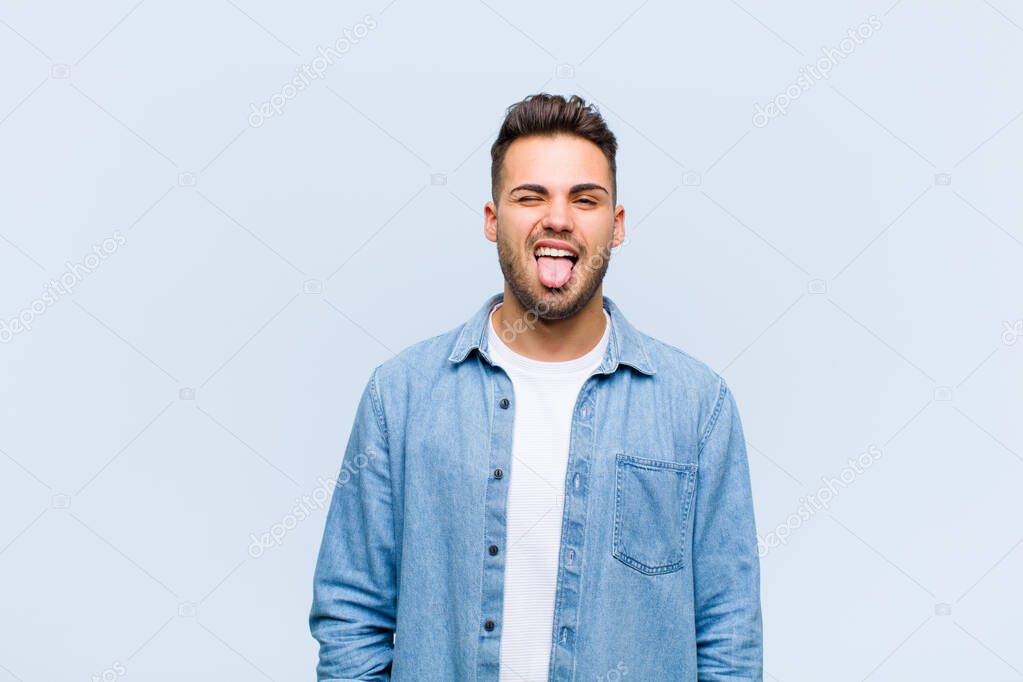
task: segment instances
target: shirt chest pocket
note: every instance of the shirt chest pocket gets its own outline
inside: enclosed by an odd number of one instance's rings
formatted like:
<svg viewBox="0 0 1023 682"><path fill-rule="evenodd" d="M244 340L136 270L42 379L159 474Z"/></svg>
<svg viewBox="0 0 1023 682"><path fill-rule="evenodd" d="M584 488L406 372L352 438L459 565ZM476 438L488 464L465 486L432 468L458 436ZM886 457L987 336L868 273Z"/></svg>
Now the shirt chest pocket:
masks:
<svg viewBox="0 0 1023 682"><path fill-rule="evenodd" d="M676 462L633 456L617 452L615 462L615 493L612 553L615 558L641 573L652 575L668 573L679 570L685 566L689 555L688 536L695 495L697 478L697 464Z"/></svg>

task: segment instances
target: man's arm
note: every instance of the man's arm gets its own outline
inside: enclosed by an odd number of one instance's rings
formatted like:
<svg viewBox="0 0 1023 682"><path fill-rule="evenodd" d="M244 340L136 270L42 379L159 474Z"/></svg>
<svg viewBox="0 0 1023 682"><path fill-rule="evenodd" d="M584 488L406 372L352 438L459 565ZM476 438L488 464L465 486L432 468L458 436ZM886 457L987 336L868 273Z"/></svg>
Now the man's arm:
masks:
<svg viewBox="0 0 1023 682"><path fill-rule="evenodd" d="M762 621L760 595L759 559L750 481L743 429L732 393L722 378L719 385L718 398L702 440L699 458L697 492L695 511L693 559L698 678L699 682L762 681Z"/></svg>
<svg viewBox="0 0 1023 682"><path fill-rule="evenodd" d="M332 497L314 576L313 601L309 619L311 633L320 644L317 677L319 682L383 682L390 680L396 599L394 544L386 424L376 382L377 373L375 369L362 393Z"/></svg>

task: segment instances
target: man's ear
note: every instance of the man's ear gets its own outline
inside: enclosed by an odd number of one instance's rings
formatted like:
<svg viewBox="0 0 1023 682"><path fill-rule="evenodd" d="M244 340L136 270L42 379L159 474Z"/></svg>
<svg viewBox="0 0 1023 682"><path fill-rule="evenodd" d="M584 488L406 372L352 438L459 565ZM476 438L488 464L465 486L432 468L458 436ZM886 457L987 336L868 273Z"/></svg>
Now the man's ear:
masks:
<svg viewBox="0 0 1023 682"><path fill-rule="evenodd" d="M493 200L487 202L484 208L484 234L489 241L497 243L497 210Z"/></svg>
<svg viewBox="0 0 1023 682"><path fill-rule="evenodd" d="M618 247L625 239L624 207L620 205L615 208L612 248Z"/></svg>

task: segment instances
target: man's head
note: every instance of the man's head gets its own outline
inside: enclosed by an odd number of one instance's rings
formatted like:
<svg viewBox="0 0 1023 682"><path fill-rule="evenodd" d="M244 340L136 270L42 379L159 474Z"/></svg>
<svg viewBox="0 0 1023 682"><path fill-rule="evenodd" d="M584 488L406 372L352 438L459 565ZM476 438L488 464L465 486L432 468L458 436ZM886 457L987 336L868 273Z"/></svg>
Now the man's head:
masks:
<svg viewBox="0 0 1023 682"><path fill-rule="evenodd" d="M624 208L616 205L616 140L596 108L574 95L569 98L542 93L528 97L510 107L491 152L492 200L485 206L485 236L497 243L500 265L509 288L525 309L544 319L562 319L574 315L588 303L600 289L613 249L624 240ZM570 254L560 257L558 251L539 251L549 239L553 248L562 248Z"/></svg>

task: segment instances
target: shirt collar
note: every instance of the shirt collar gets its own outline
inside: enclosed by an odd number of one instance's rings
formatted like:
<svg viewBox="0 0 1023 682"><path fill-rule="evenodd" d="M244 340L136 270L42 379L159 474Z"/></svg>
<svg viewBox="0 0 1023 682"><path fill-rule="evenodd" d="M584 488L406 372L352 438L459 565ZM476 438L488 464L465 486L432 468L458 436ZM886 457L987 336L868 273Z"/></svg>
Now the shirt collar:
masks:
<svg viewBox="0 0 1023 682"><path fill-rule="evenodd" d="M655 369L648 354L641 333L630 324L616 304L607 296L602 296L602 304L609 314L611 325L610 334L603 361L598 369L598 373L611 373L617 370L620 364L628 365L648 375L655 375ZM500 292L491 296L462 327L448 360L453 363L461 363L475 349L489 364L491 360L487 350L487 327L490 313L496 304L503 301L504 293Z"/></svg>

